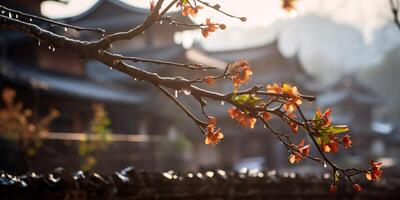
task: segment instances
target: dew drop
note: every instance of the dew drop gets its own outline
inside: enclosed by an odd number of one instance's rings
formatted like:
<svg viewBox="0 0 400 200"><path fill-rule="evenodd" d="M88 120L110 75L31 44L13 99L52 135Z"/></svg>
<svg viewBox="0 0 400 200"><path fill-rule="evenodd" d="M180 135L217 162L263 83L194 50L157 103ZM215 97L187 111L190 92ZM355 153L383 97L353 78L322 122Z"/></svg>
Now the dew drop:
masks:
<svg viewBox="0 0 400 200"><path fill-rule="evenodd" d="M29 21L32 22L33 21L32 18L29 18Z"/></svg>
<svg viewBox="0 0 400 200"><path fill-rule="evenodd" d="M163 20L159 20L161 21L158 23L163 24Z"/></svg>
<svg viewBox="0 0 400 200"><path fill-rule="evenodd" d="M174 94L175 98L178 98L178 91L176 90L175 89Z"/></svg>
<svg viewBox="0 0 400 200"><path fill-rule="evenodd" d="M324 160L323 167L326 168L327 166L327 164Z"/></svg>
<svg viewBox="0 0 400 200"><path fill-rule="evenodd" d="M1 13L4 14L6 12L3 10L1 10Z"/></svg>
<svg viewBox="0 0 400 200"><path fill-rule="evenodd" d="M98 52L99 55L104 55L104 51L101 49L99 49Z"/></svg>
<svg viewBox="0 0 400 200"><path fill-rule="evenodd" d="M267 128L267 125L264 125L264 128Z"/></svg>
<svg viewBox="0 0 400 200"><path fill-rule="evenodd" d="M221 106L224 106L225 102L226 101L222 101L220 102Z"/></svg>
<svg viewBox="0 0 400 200"><path fill-rule="evenodd" d="M137 78L134 78L135 81L137 81Z"/></svg>
<svg viewBox="0 0 400 200"><path fill-rule="evenodd" d="M17 20L18 18L18 14L17 13L15 17L16 17Z"/></svg>
<svg viewBox="0 0 400 200"><path fill-rule="evenodd" d="M282 140L280 143L283 144Z"/></svg>
<svg viewBox="0 0 400 200"><path fill-rule="evenodd" d="M112 64L115 65L116 65L121 61L119 60L114 60Z"/></svg>
<svg viewBox="0 0 400 200"><path fill-rule="evenodd" d="M38 46L41 46L41 42L42 41L38 40Z"/></svg>
<svg viewBox="0 0 400 200"><path fill-rule="evenodd" d="M48 49L51 50L51 46L49 46Z"/></svg>
<svg viewBox="0 0 400 200"><path fill-rule="evenodd" d="M67 32L68 31L67 27L64 27L64 31Z"/></svg>
<svg viewBox="0 0 400 200"><path fill-rule="evenodd" d="M111 67L108 68L111 70L113 70L113 68Z"/></svg>
<svg viewBox="0 0 400 200"><path fill-rule="evenodd" d="M56 49L53 47L52 50L54 53Z"/></svg>
<svg viewBox="0 0 400 200"><path fill-rule="evenodd" d="M12 13L10 11L8 16L10 17L8 18L12 18Z"/></svg>
<svg viewBox="0 0 400 200"><path fill-rule="evenodd" d="M183 90L184 94L186 95L190 95L191 93L191 91L189 90Z"/></svg>

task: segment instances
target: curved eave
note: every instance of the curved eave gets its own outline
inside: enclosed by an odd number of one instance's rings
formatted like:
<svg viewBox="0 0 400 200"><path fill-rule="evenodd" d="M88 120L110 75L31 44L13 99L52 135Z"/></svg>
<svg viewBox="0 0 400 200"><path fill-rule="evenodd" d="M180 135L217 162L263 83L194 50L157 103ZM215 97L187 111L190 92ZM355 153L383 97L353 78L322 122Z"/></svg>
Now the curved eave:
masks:
<svg viewBox="0 0 400 200"><path fill-rule="evenodd" d="M238 49L215 51L210 51L205 49L201 47L196 47L201 51L206 52L204 53L211 56L226 61L233 61L240 57L244 57L249 60L256 60L258 59L267 57L271 55L275 55L278 51L276 46L276 42L272 43L262 44L257 46Z"/></svg>
<svg viewBox="0 0 400 200"><path fill-rule="evenodd" d="M79 20L87 16L96 10L96 8L106 1L115 5L116 5L121 8L127 10L131 12L140 13L144 15L148 13L149 11L149 9L145 8L136 7L121 1L117 0L98 0L94 5L84 12L80 14L74 16L61 18L56 18L57 20L66 21L74 21ZM175 14L179 13L179 11L171 11L170 14Z"/></svg>
<svg viewBox="0 0 400 200"><path fill-rule="evenodd" d="M74 98L80 98L93 100L114 103L139 104L147 101L147 96L141 93L107 84L102 83L87 79L81 78L77 78L64 75L59 75L38 70L31 67L22 67L16 64L11 65L1 65L0 76L14 84L30 88L34 90L40 90L47 93L58 95L67 95Z"/></svg>

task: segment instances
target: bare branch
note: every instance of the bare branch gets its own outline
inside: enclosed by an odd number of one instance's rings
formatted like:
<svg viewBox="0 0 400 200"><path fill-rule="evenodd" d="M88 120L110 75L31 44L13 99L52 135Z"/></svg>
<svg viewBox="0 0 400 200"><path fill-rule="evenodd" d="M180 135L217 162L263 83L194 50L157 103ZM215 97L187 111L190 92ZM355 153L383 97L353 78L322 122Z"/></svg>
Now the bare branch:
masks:
<svg viewBox="0 0 400 200"><path fill-rule="evenodd" d="M398 15L399 11L400 3L398 0L389 0L390 5L392 10L394 21L397 27L400 29L400 24L399 13Z"/></svg>
<svg viewBox="0 0 400 200"><path fill-rule="evenodd" d="M234 18L239 19L244 22L244 21L248 20L245 17L241 17L230 14L220 9L222 7L218 4L212 5L210 3L200 0L194 0L200 2L202 4L219 12L227 16Z"/></svg>
<svg viewBox="0 0 400 200"><path fill-rule="evenodd" d="M190 64L178 63L174 62L157 60L153 59L148 59L136 57L126 56L116 54L112 54L115 59L122 60L127 60L135 62L137 62L152 63L162 65L169 65L177 67L184 68L199 70L216 69L216 67L208 66L203 65L205 64L201 64L189 63Z"/></svg>
<svg viewBox="0 0 400 200"><path fill-rule="evenodd" d="M17 16L15 15L18 15L21 19L21 17L25 17L30 23L33 23L33 20L41 21L46 22L52 25L56 25L67 28L71 28L78 31L91 31L101 33L105 33L105 30L98 28L89 28L76 26L63 23L45 18L36 16L34 15L27 14L19 11L8 8L4 6L0 5L0 10L4 11L4 14L6 14L6 12L12 13L11 15Z"/></svg>

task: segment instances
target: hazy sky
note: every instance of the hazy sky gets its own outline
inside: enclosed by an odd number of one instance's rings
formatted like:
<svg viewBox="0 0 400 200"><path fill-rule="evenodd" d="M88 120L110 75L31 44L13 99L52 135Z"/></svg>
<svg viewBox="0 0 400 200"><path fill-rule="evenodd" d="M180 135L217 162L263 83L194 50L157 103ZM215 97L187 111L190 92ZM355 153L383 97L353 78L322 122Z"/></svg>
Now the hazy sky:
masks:
<svg viewBox="0 0 400 200"><path fill-rule="evenodd" d="M305 70L316 77L320 78L321 82L328 85L338 81L341 77L350 75L358 70L376 65L381 62L387 52L399 46L400 42L400 33L393 24L391 11L387 0L299 0L298 5L299 15L295 18L288 18L284 16L281 7L281 0L207 0L211 3L219 3L225 11L236 15L248 17L248 21L244 24L238 20L227 17L209 9L204 9L195 20L204 21L205 17L211 16L213 21L225 23L229 28L224 31L219 31L206 40L202 39L199 33L189 34L186 40L197 39L207 50L221 50L259 45L276 40L282 53L286 56L292 56L297 55ZM70 0L69 4L65 5L53 2L46 2L41 9L45 15L56 18L80 14L95 4L98 0ZM119 0L124 2L148 8L149 0Z"/></svg>
<svg viewBox="0 0 400 200"><path fill-rule="evenodd" d="M384 0L298 0L299 16L312 13L328 17L338 22L353 25L365 32L369 32L378 26L381 26L387 19L391 17L388 1ZM283 17L281 6L281 0L207 0L212 4L218 2L222 7L222 9L236 15L242 16L246 16L249 20L245 23L224 16L206 8L198 17L201 22L205 16L212 16L212 18L225 23L230 26L235 26L240 25L241 27L262 26L268 26L277 20ZM95 4L99 0L70 0L67 5L51 1L43 2L42 11L46 16L58 18L63 17L76 15L82 13ZM119 0L119 1L141 7L149 7L149 0Z"/></svg>

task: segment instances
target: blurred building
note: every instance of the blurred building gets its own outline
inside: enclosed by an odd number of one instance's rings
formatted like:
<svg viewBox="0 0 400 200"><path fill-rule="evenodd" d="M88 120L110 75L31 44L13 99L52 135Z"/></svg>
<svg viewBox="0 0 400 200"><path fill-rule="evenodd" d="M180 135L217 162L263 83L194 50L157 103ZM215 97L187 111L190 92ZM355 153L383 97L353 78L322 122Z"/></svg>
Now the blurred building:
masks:
<svg viewBox="0 0 400 200"><path fill-rule="evenodd" d="M113 132L123 134L138 134L163 137L155 144L141 143L137 144L123 143L113 144L109 152L98 157L109 166L98 169L113 171L118 167L131 164L149 169L179 168L184 169L215 168L231 168L248 165L272 168L283 168L288 166L288 151L260 125L253 130L241 129L228 115L226 111L228 107L223 102L209 103L207 109L210 114L216 116L222 126L225 137L222 143L216 146L208 146L203 143L204 137L192 122L171 102L161 93L151 86L135 80L96 61L84 59L75 53L49 47L44 43L14 32L1 30L0 41L0 86L17 89L18 99L40 116L45 114L51 106L58 109L62 115L51 125L51 130L57 132L85 132L89 130L92 115L91 104L97 102L105 104L111 120ZM304 71L297 57L286 58L279 51L277 42L268 43L241 49L222 51L209 51L196 44L188 50L174 42L175 33L188 29L167 24L156 24L144 34L129 41L116 42L112 48L113 52L129 56L181 62L207 63L221 68L211 73L220 74L226 64L244 58L251 62L254 75L249 85L277 82L289 82L299 87L301 92L318 96L317 104L323 108L334 107L334 120L339 123L348 124L355 139L361 145L368 147L368 151L361 148L357 150L357 154L367 158L372 155L381 156L388 152L397 152L392 148L383 146L390 140L396 146L399 140L392 140L394 134L388 134L383 137L377 137L376 124L373 118L373 112L381 100L377 95L360 85L353 77L347 78L331 88L322 88ZM104 28L109 33L124 31L129 27L140 25L149 10L132 6L117 0L99 0L91 9L77 16L61 19L60 21L79 26ZM130 63L136 66L165 75L177 75L192 78L200 76L206 73L189 71L163 66L140 63ZM100 34L61 28L38 22L40 26L65 34L70 37L91 40L100 39ZM11 0L3 2L6 6L27 12L40 15L40 1L34 1ZM232 92L232 84L227 80L209 87L210 89L225 92ZM201 113L197 102L179 92L179 98L196 112ZM59 143L51 141L49 144L55 152L64 152L66 157L74 154L74 149L60 151ZM39 165L57 154L48 152L34 162ZM315 105L304 103L305 113L311 117L316 109ZM276 128L284 130L288 128L276 119L272 119ZM172 11L171 15L186 23L191 21ZM70 165L79 166L79 160L70 160ZM55 163L62 165L63 159L54 158ZM396 128L388 131L395 132Z"/></svg>
<svg viewBox="0 0 400 200"><path fill-rule="evenodd" d="M49 46L45 43L15 32L6 30L0 30L0 67L0 88L11 87L17 91L17 99L27 107L32 108L34 115L34 119L45 115L51 107L59 110L61 114L51 125L50 131L57 132L83 133L89 131L92 117L92 103L101 103L105 105L112 123L111 128L114 133L125 134L157 135L171 129L174 119L163 115L163 111L154 112L160 105L159 96L155 89L118 72L112 70L100 63L82 58L74 52L67 51ZM141 8L137 8L116 0L100 0L90 9L81 15L58 20L63 22L79 26L104 28L109 33L122 31L140 24L146 17L148 10ZM112 51L127 55L132 55L140 57L174 61L184 61L184 49L173 42L174 32L185 29L164 24L156 24L143 35L132 40L115 43ZM155 159L155 154L151 144L128 144L113 144L110 150L120 154L117 157L111 153L105 155L103 159L110 163L106 167L110 171L130 163L151 169ZM48 141L49 151L45 152L34 161L42 169L48 169L52 167L40 165L53 156L52 163L62 164L67 159L71 166L79 166L80 159L72 159L76 154L75 148L68 147L56 141ZM33 20L37 25L70 37L91 40L99 39L102 35L95 33L72 30ZM42 1L3 1L2 4L8 7L40 16L40 6ZM160 74L169 70L163 66L151 66L140 63L133 63L141 67L157 69ZM122 155L123 151L128 151L129 155ZM181 21L188 20L183 17ZM157 121L157 126L152 125Z"/></svg>
<svg viewBox="0 0 400 200"><path fill-rule="evenodd" d="M62 114L52 125L52 130L67 132L83 132L88 130L91 117L91 103L97 102L106 104L112 121L112 129L118 133L137 133L142 119L147 118L157 119L157 115L153 116L146 110L149 106L142 106L151 103L147 92L148 86L134 81L129 77L118 72L112 70L97 62L86 60L73 52L57 49L42 42L11 31L2 31L1 39L2 51L1 55L2 61L1 75L2 87L9 86L16 88L27 107L33 107L34 111L44 112L51 107L57 108ZM147 14L147 10L133 7L118 1L102 1L97 2L91 9L81 15L64 19L60 21L84 27L100 27L111 33L126 30L127 27L134 27L140 24ZM181 29L165 25L156 24L143 35L138 37L133 40L116 43L113 50L124 55L133 55L148 58L167 60L182 60L183 49L172 41L174 32ZM73 38L95 40L101 37L98 33L78 32L74 30L36 22L41 26ZM6 1L4 5L35 14L39 14L41 0L27 5L20 1ZM136 64L142 67L149 67L140 63ZM157 128L163 129L161 123Z"/></svg>

